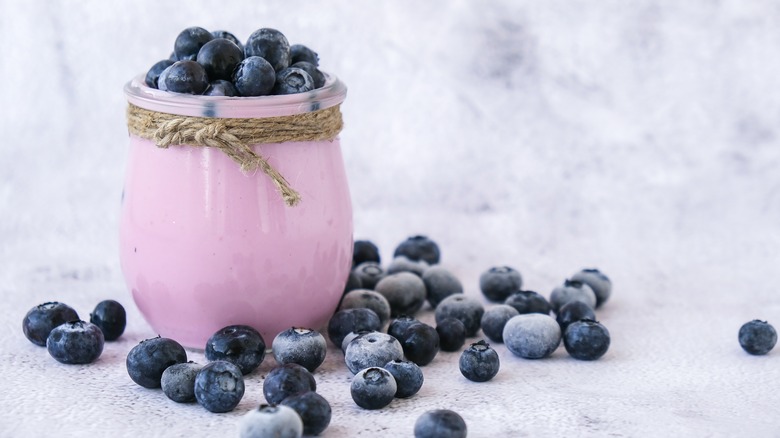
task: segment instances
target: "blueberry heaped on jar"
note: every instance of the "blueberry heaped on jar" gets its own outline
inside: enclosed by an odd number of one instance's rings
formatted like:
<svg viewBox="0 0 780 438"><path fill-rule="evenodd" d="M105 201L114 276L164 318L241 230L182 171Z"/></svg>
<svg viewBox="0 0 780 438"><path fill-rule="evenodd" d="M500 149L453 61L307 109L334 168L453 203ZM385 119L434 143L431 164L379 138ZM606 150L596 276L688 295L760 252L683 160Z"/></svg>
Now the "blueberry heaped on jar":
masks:
<svg viewBox="0 0 780 438"><path fill-rule="evenodd" d="M313 79L307 72L302 69L293 67L289 67L277 73L275 85L273 89L273 94L278 95L295 94L310 91L315 88Z"/></svg>
<svg viewBox="0 0 780 438"><path fill-rule="evenodd" d="M257 56L264 58L271 64L276 71L280 71L286 68L290 65L290 46L288 41L284 34L276 29L268 28L261 28L252 33L249 37L245 45L245 53L246 57Z"/></svg>
<svg viewBox="0 0 780 438"><path fill-rule="evenodd" d="M177 60L195 60L201 47L214 38L212 34L205 29L198 27L190 27L183 30L177 37L174 44L174 54Z"/></svg>
<svg viewBox="0 0 780 438"><path fill-rule="evenodd" d="M213 81L218 79L227 80L231 80L233 72L239 63L244 59L244 55L241 49L235 43L223 38L218 38L210 41L203 45L197 55L196 61L204 68L208 76L209 80Z"/></svg>

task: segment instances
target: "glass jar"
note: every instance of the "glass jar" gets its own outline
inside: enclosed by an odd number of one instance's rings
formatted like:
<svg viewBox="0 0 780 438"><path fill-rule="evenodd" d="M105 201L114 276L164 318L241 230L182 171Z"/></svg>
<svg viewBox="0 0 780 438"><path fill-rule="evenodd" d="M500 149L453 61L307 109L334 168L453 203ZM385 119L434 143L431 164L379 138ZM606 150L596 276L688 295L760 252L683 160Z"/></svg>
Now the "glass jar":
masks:
<svg viewBox="0 0 780 438"><path fill-rule="evenodd" d="M120 218L120 261L125 280L141 313L158 335L174 339L187 347L203 349L211 334L228 325L243 324L257 328L269 346L278 333L293 326L321 329L337 308L352 262L353 236L352 208L339 138L250 144L250 148L288 181L302 198L296 206L288 206L270 176L258 169L248 171L219 148L183 144L160 148L157 141L134 134L131 128L129 151ZM147 87L142 76L130 81L124 88L130 106L174 116L204 118L208 120L283 118L338 107L346 97L346 86L330 74L321 89L295 95L230 98L169 93Z"/></svg>

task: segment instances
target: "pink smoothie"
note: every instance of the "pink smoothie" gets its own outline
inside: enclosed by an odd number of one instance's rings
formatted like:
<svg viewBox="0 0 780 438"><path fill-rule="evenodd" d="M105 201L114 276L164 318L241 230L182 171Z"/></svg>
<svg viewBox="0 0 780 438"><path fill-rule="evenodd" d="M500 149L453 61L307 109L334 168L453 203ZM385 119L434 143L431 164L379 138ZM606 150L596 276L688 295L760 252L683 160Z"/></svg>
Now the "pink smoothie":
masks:
<svg viewBox="0 0 780 438"><path fill-rule="evenodd" d="M149 140L131 136L120 223L120 253L122 269L128 286L141 312L156 332L193 348L204 348L207 339L217 330L230 324L246 324L259 329L268 346L279 332L293 326L321 329L335 310L343 291L352 260L352 208L339 140L256 145L253 149L269 161L301 195L302 201L295 207L286 206L270 179L261 170L248 175L241 172L238 164L219 150L204 147L176 146L161 150ZM258 100L254 111L245 99L234 112L228 99L209 104L208 109L220 117L259 117L276 114L281 115L310 110L312 96L299 96L304 105L284 95L282 109L273 110L272 99ZM162 96L159 91L146 89L135 80L126 87L129 102L146 108L163 111L154 100ZM187 108L178 110L186 115L201 115L203 105L199 98L172 96L178 106L182 100ZM345 87L340 97L329 101L340 103L346 91ZM327 102L327 89L317 102ZM334 77L325 85L333 87Z"/></svg>

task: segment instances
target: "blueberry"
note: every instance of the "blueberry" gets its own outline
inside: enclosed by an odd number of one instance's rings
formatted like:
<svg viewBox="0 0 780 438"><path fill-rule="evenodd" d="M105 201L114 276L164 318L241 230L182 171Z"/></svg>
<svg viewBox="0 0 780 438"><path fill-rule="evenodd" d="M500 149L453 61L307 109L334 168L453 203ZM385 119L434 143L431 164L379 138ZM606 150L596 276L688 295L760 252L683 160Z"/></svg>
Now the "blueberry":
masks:
<svg viewBox="0 0 780 438"><path fill-rule="evenodd" d="M168 72L163 76L165 87L165 91L180 93L200 95L205 91L209 83L209 80L205 70L201 65L194 61L184 60L186 61L178 61L168 68L162 73Z"/></svg>
<svg viewBox="0 0 780 438"><path fill-rule="evenodd" d="M303 70L307 72L312 78L315 89L320 88L325 84L326 80L325 75L314 65L308 62L302 61L291 63L290 67L298 68Z"/></svg>
<svg viewBox="0 0 780 438"><path fill-rule="evenodd" d="M290 60L291 64L302 62L306 62L311 64L316 67L319 65L319 58L318 54L306 46L301 44L295 44L290 46Z"/></svg>
<svg viewBox="0 0 780 438"><path fill-rule="evenodd" d="M381 259L378 247L373 242L366 240L356 240L353 244L353 262L352 264L353 268L364 262L374 262L378 264L380 263Z"/></svg>
<svg viewBox="0 0 780 438"><path fill-rule="evenodd" d="M186 350L177 342L168 338L163 338L159 337L149 339L142 341L129 351L126 361L126 365L128 373L133 381L139 385L148 388L159 388L161 385L161 377L165 369L174 364L187 362Z"/></svg>
<svg viewBox="0 0 780 438"><path fill-rule="evenodd" d="M349 370L354 374L363 369L371 367L380 367L390 361L398 359L399 360L404 357L404 351L401 345L397 339L391 335L379 332L373 332L356 337L348 344L345 350L345 362Z"/></svg>
<svg viewBox="0 0 780 438"><path fill-rule="evenodd" d="M279 438L300 438L303 433L303 423L301 418L295 410L287 406L281 405L270 405L262 404L259 407L248 412L242 417L239 423L239 433L240 438L266 438L270 437Z"/></svg>
<svg viewBox="0 0 780 438"><path fill-rule="evenodd" d="M513 307L521 314L532 313L538 313L548 315L552 309L552 308L548 300L542 295L534 291L517 291L508 296L504 302L504 303Z"/></svg>
<svg viewBox="0 0 780 438"><path fill-rule="evenodd" d="M290 46L288 40L280 31L269 28L261 28L252 33L245 44L245 53L247 58L255 56L261 57L267 60L271 65L275 71L280 71L286 68L290 65Z"/></svg>
<svg viewBox="0 0 780 438"><path fill-rule="evenodd" d="M305 70L293 67L288 67L276 73L276 81L271 94L278 95L284 95L301 93L310 91L315 88L313 79Z"/></svg>
<svg viewBox="0 0 780 438"><path fill-rule="evenodd" d="M214 413L222 413L231 411L240 403L245 391L245 386L242 372L235 364L222 360L217 360L204 366L196 375L194 391L197 402L207 410Z"/></svg>
<svg viewBox="0 0 780 438"><path fill-rule="evenodd" d="M396 398L407 398L416 394L422 387L424 380L423 372L418 365L413 362L406 360L393 360L382 367L392 374L396 382L397 388L395 395Z"/></svg>
<svg viewBox="0 0 780 438"><path fill-rule="evenodd" d="M432 240L425 236L417 235L408 238L397 246L394 252L394 257L402 255L407 257L412 260L423 260L432 265L439 263L440 257L440 251L438 245Z"/></svg>
<svg viewBox="0 0 780 438"><path fill-rule="evenodd" d="M430 267L423 272L422 277L424 283L426 287L426 298L433 309L445 298L451 295L465 292L464 291L462 284L458 278L448 270L438 265Z"/></svg>
<svg viewBox="0 0 780 438"><path fill-rule="evenodd" d="M414 427L414 438L465 438L467 435L467 425L461 416L453 411L444 409L428 411L422 414L416 421Z"/></svg>
<svg viewBox="0 0 780 438"><path fill-rule="evenodd" d="M438 333L435 328L427 324L422 323L418 323L409 326L404 332L400 341L403 351L405 357L409 360L420 366L428 365L434 359L438 352L440 347L440 341Z"/></svg>
<svg viewBox="0 0 780 438"><path fill-rule="evenodd" d="M165 369L161 377L161 386L162 390L168 398L178 403L187 403L196 401L195 392L195 382L197 374L204 366L190 361L189 362L174 364Z"/></svg>
<svg viewBox="0 0 780 438"><path fill-rule="evenodd" d="M384 278L386 274L383 268L376 262L367 261L360 264L353 269L353 273L361 280L362 287L368 289L374 289L376 284L383 278Z"/></svg>
<svg viewBox="0 0 780 438"><path fill-rule="evenodd" d="M344 290L344 294L356 289L362 289L363 285L360 278L354 271L350 271L346 282Z"/></svg>
<svg viewBox="0 0 780 438"><path fill-rule="evenodd" d="M341 346L344 339L350 332L358 332L362 330L377 331L381 329L381 323L379 318L374 311L366 308L356 308L352 309L345 309L337 311L330 319L328 325L328 337L335 346Z"/></svg>
<svg viewBox="0 0 780 438"><path fill-rule="evenodd" d="M294 327L279 333L274 339L272 343L272 350L274 357L279 364L294 363L305 367L308 371L313 372L323 363L326 356L327 347L325 339L319 332L311 329Z"/></svg>
<svg viewBox="0 0 780 438"><path fill-rule="evenodd" d="M405 256L396 256L386 268L387 275L402 272L410 272L421 278L425 270L429 268L428 263L422 260L412 260Z"/></svg>
<svg viewBox="0 0 780 438"><path fill-rule="evenodd" d="M499 356L495 350L487 343L483 339L470 345L461 355L459 361L459 367L461 374L469 380L476 382L485 382L491 380L498 373L500 366Z"/></svg>
<svg viewBox="0 0 780 438"><path fill-rule="evenodd" d="M223 328L212 335L208 340L205 347L205 356L210 361L225 360L237 365L244 376L257 368L262 362L265 356L266 344L260 333L252 327L244 325L232 325Z"/></svg>
<svg viewBox="0 0 780 438"><path fill-rule="evenodd" d="M588 319L595 320L596 317L593 309L587 304L581 301L572 301L562 306L556 316L556 320L560 326L562 332L565 332L566 328L570 323L584 319Z"/></svg>
<svg viewBox="0 0 780 438"><path fill-rule="evenodd" d="M94 362L102 353L104 345L104 336L99 327L91 323L80 321L71 321L54 327L47 338L47 349L50 355L59 362L66 364L86 364Z"/></svg>
<svg viewBox="0 0 780 438"><path fill-rule="evenodd" d="M168 91L168 89L166 84L167 78L173 66L173 64L171 64L171 65L165 68L160 74L157 81L157 88L162 91Z"/></svg>
<svg viewBox="0 0 780 438"><path fill-rule="evenodd" d="M503 342L503 330L508 320L515 316L519 315L519 313L514 307L504 304L500 304L486 310L481 319L481 327L484 334L493 342Z"/></svg>
<svg viewBox="0 0 780 438"><path fill-rule="evenodd" d="M196 58L201 47L214 38L212 34L206 30L200 27L190 27L183 30L177 37L174 44L174 53L177 60L187 60L194 61Z"/></svg>
<svg viewBox="0 0 780 438"><path fill-rule="evenodd" d="M241 49L242 53L244 49L243 45L240 41L235 35L227 31L220 30L216 30L211 32L213 38L221 38L226 39L232 42ZM243 57L243 52L241 56Z"/></svg>
<svg viewBox="0 0 780 438"><path fill-rule="evenodd" d="M209 79L213 81L217 79L230 80L235 69L244 58L243 51L234 43L226 39L220 38L215 38L203 45L199 51L196 59L199 64L202 65L207 74Z"/></svg>
<svg viewBox="0 0 780 438"><path fill-rule="evenodd" d="M522 277L519 271L509 266L502 266L500 267L492 267L480 275L479 281L480 289L483 294L488 300L496 302L503 302L511 294L520 290L522 283Z"/></svg>
<svg viewBox="0 0 780 438"><path fill-rule="evenodd" d="M397 384L391 373L385 369L380 367L372 367L359 371L353 378L350 389L351 395L356 404L362 408L367 409L379 409L388 405L393 399L397 390Z"/></svg>
<svg viewBox="0 0 780 438"><path fill-rule="evenodd" d="M385 297L390 304L391 312L391 316L404 315L412 315L421 309L425 302L426 294L425 285L421 278L414 274L407 272L401 272L388 275L383 278L375 285L374 289Z"/></svg>
<svg viewBox="0 0 780 438"><path fill-rule="evenodd" d="M561 339L561 328L551 316L535 313L517 315L506 322L503 333L503 339L507 349L517 356L528 359L537 359L544 358L552 354L559 346Z"/></svg>
<svg viewBox="0 0 780 438"><path fill-rule="evenodd" d="M330 422L332 414L332 410L328 401L318 393L310 391L306 393L285 398L280 404L289 407L295 410L300 417L303 423L303 434L308 435L318 435L324 431L328 426Z"/></svg>
<svg viewBox="0 0 780 438"><path fill-rule="evenodd" d="M373 310L379 318L382 328L389 321L391 314L391 308L389 303L383 295L373 290L365 289L356 289L345 294L342 299L339 309L356 308L367 308Z"/></svg>
<svg viewBox="0 0 780 438"><path fill-rule="evenodd" d="M438 322L436 328L440 341L440 350L450 352L457 351L465 344L466 334L466 329L462 322L458 319L449 317Z"/></svg>
<svg viewBox="0 0 780 438"><path fill-rule="evenodd" d="M575 273L570 280L579 281L588 285L594 291L596 298L596 308L600 307L605 302L608 300L611 294L612 286L610 279L596 268L587 268Z"/></svg>
<svg viewBox="0 0 780 438"><path fill-rule="evenodd" d="M407 328L412 325L420 323L420 321L413 317L408 315L400 315L391 321L387 331L390 335L401 341Z"/></svg>
<svg viewBox="0 0 780 438"><path fill-rule="evenodd" d="M152 88L158 88L158 80L163 70L170 66L174 64L175 61L170 59L166 59L157 62L149 69L145 77L145 84Z"/></svg>
<svg viewBox="0 0 780 438"><path fill-rule="evenodd" d="M275 367L268 373L263 382L263 393L267 402L271 404L278 404L286 398L295 395L299 395L311 391L316 391L316 382L313 376L307 369L300 365L292 363L286 363Z"/></svg>
<svg viewBox="0 0 780 438"><path fill-rule="evenodd" d="M586 319L573 322L567 326L563 336L564 346L567 352L574 358L580 360L596 360L606 353L610 344L610 335L607 329L597 321Z"/></svg>
<svg viewBox="0 0 780 438"><path fill-rule="evenodd" d="M757 320L753 320L741 326L738 337L741 347L748 353L754 355L763 355L771 351L776 344L777 340L777 334L773 326L765 321Z"/></svg>
<svg viewBox="0 0 780 438"><path fill-rule="evenodd" d="M238 92L235 87L231 82L224 80L219 79L214 81L210 82L203 94L207 96L217 96L234 97L238 96Z"/></svg>
<svg viewBox="0 0 780 438"><path fill-rule="evenodd" d="M458 319L463 323L466 330L466 336L471 337L475 335L480 327L482 317L484 313L484 308L481 303L477 300L464 294L453 294L441 301L435 310L435 319L437 324L447 318L454 318Z"/></svg>
<svg viewBox="0 0 780 438"><path fill-rule="evenodd" d="M263 58L258 56L251 56L244 59L236 68L233 75L233 82L240 96L254 96L269 95L273 89L276 79L275 71L269 62Z"/></svg>
<svg viewBox="0 0 780 438"><path fill-rule="evenodd" d="M356 332L351 332L345 336L340 347L343 353L345 353L348 345L355 339L360 336L362 336L371 333L375 333L377 330L361 330Z"/></svg>
<svg viewBox="0 0 780 438"><path fill-rule="evenodd" d="M90 322L94 324L100 328L106 341L112 341L118 339L124 332L126 325L126 312L123 306L115 300L104 300L99 303L90 315Z"/></svg>
<svg viewBox="0 0 780 438"><path fill-rule="evenodd" d="M552 292L550 298L550 303L553 311L557 313L561 306L571 301L581 301L589 305L590 307L595 309L596 303L596 296L592 289L586 284L580 281L566 280L564 285L556 287Z"/></svg>
<svg viewBox="0 0 780 438"><path fill-rule="evenodd" d="M80 321L79 317L76 311L68 305L58 302L47 302L34 307L28 311L23 320L23 334L33 343L40 346L46 346L48 337L51 331L56 327L70 321Z"/></svg>

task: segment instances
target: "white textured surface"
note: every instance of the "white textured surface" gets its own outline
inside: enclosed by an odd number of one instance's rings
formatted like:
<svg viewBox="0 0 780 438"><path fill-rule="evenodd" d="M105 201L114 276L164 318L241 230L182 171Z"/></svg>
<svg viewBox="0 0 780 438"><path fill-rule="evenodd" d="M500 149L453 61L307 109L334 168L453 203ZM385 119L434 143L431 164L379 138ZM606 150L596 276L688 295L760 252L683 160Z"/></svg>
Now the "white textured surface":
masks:
<svg viewBox="0 0 780 438"><path fill-rule="evenodd" d="M579 268L599 266L616 283L613 297L597 315L613 335L607 356L594 363L572 361L561 348L549 360L529 361L514 357L498 345L503 368L492 382L468 383L457 371L457 355L441 353L425 370L426 384L417 396L371 412L358 409L349 397L350 375L335 349L316 375L320 392L332 403L334 417L324 436L410 436L414 419L428 408L452 408L465 416L471 436L778 436L780 351L758 358L743 353L736 340L739 325L757 317L780 325L780 300L776 292L780 254L780 146L777 133L780 108L780 8L770 1L657 1L337 2L272 1L260 2L61 2L0 0L0 105L0 295L0 369L4 381L0 397L0 436L46 436L56 431L65 436L232 436L239 416L262 401L261 380L274 362L269 360L248 379L246 397L232 414L211 415L196 405L179 405L132 383L124 370L125 353L138 341L153 335L125 291L118 265L116 227L126 149L122 84L167 54L179 29L192 25L232 30L243 39L257 27L275 27L319 52L323 67L341 76L349 87L342 140L355 208L356 237L375 240L387 261L395 245L411 234L426 233L441 244L444 264L459 275L468 293L477 296L478 273L496 264L510 264L523 272L526 287L546 294ZM103 298L115 298L128 306L130 326L120 342L109 344L98 362L89 366L61 366L21 335L21 319L29 307L54 298L73 305L83 317Z"/></svg>

